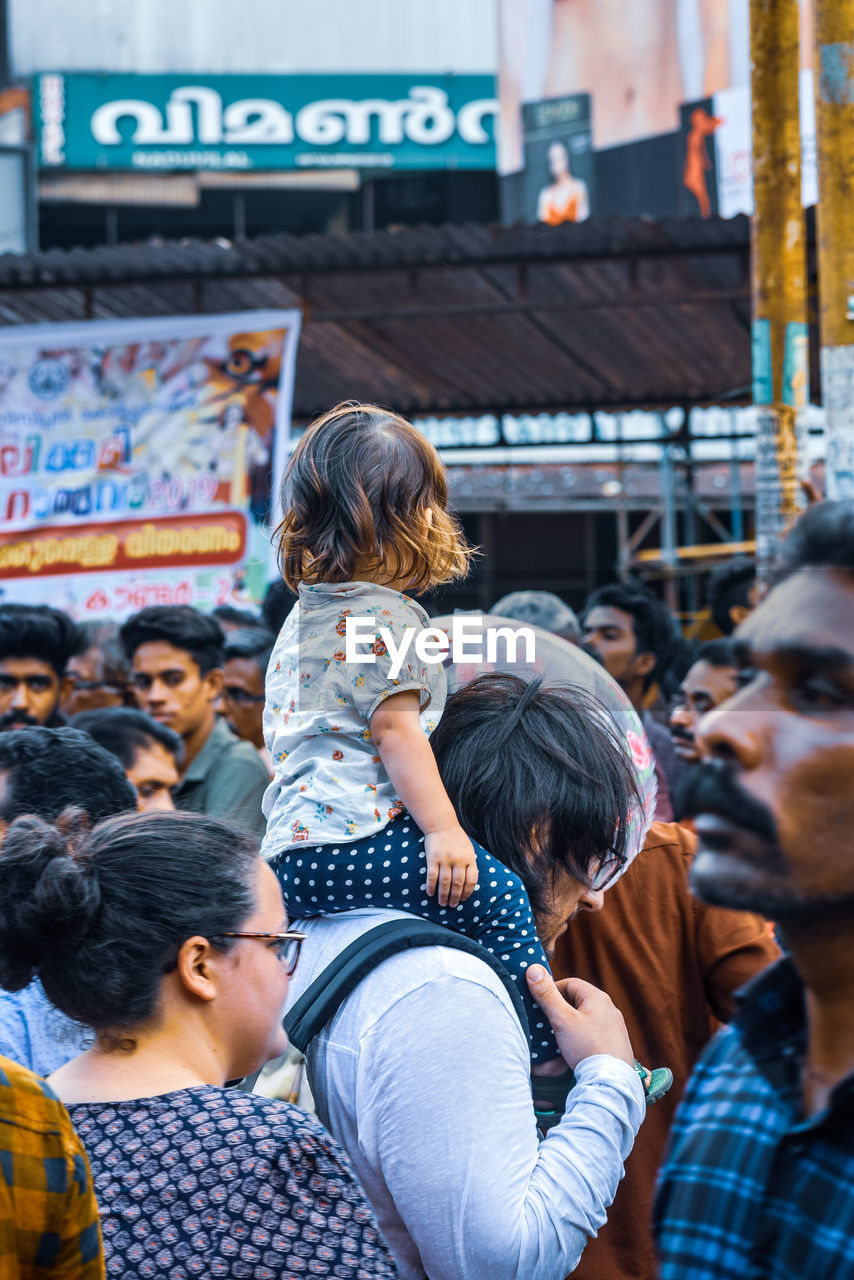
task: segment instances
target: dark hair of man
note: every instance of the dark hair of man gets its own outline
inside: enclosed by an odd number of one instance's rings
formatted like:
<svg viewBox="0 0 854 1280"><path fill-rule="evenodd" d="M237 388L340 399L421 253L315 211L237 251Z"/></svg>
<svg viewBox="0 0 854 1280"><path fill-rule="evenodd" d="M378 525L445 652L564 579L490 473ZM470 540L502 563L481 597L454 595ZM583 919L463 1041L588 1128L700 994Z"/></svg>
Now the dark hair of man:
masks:
<svg viewBox="0 0 854 1280"><path fill-rule="evenodd" d="M183 761L184 745L180 736L139 709L120 707L110 707L81 712L71 720L71 726L88 734L93 740L119 760L126 771L133 767L140 752L149 749L153 743L158 744L173 756L177 765Z"/></svg>
<svg viewBox="0 0 854 1280"><path fill-rule="evenodd" d="M222 623L227 623L244 628L258 627L262 622L259 615L249 610L241 609L232 605L220 605L211 610L211 616L216 618Z"/></svg>
<svg viewBox="0 0 854 1280"><path fill-rule="evenodd" d="M146 643L162 641L188 653L198 666L202 677L213 669L222 667L225 635L218 621L209 615L205 615L190 606L177 605L173 606L150 606L131 616L121 627L120 636L127 656L131 660L138 649Z"/></svg>
<svg viewBox="0 0 854 1280"><path fill-rule="evenodd" d="M82 653L92 649L97 649L101 657L101 678L107 683L122 688L128 684L130 676L129 662L121 643L118 624L91 621L79 624L81 643L77 652Z"/></svg>
<svg viewBox="0 0 854 1280"><path fill-rule="evenodd" d="M736 649L734 644L729 638L723 637L702 644L694 653L691 665L702 661L714 668L734 667L736 663Z"/></svg>
<svg viewBox="0 0 854 1280"><path fill-rule="evenodd" d="M585 616L593 609L600 606L618 609L632 617L637 653L651 653L655 658L655 664L644 680L644 689L657 681L661 683L666 676L668 666L677 648L678 633L672 614L664 602L643 587L633 583L613 583L602 587L593 592L586 602L584 612Z"/></svg>
<svg viewBox="0 0 854 1280"><path fill-rule="evenodd" d="M48 605L31 605L15 603L0 604L0 661L10 658L33 659L50 665L59 678L63 676L69 659L84 647L80 628L67 614Z"/></svg>
<svg viewBox="0 0 854 1280"><path fill-rule="evenodd" d="M55 827L34 816L21 818L8 829L0 854L0 985L11 991L22 989L37 973L51 1002L71 1018L99 1029L132 1029L146 1022L155 1012L163 976L174 969L185 939L200 934L225 952L234 943L221 935L239 929L254 908L252 879L258 863L257 847L251 838L230 825L199 814L143 813L111 818L91 830L79 810L66 810Z"/></svg>
<svg viewBox="0 0 854 1280"><path fill-rule="evenodd" d="M725 636L731 635L735 629L735 624L730 616L730 610L736 606L750 607L750 592L756 580L756 563L748 557L739 556L734 558L721 566L710 575L707 592L708 606L714 623Z"/></svg>
<svg viewBox="0 0 854 1280"><path fill-rule="evenodd" d="M565 871L588 887L599 862L625 862L630 810L639 803L636 779L627 750L621 745L604 706L583 690L570 685L543 684L539 677L529 684L507 673L479 676L452 695L430 740L445 788L465 831L524 881L535 911L547 910L555 874ZM536 831L536 858L528 860Z"/></svg>
<svg viewBox="0 0 854 1280"><path fill-rule="evenodd" d="M248 659L254 661L264 679L276 637L265 629L257 628L247 628L231 632L226 638L225 649L225 661L232 659Z"/></svg>
<svg viewBox="0 0 854 1280"><path fill-rule="evenodd" d="M830 568L850 573L854 571L854 500L820 502L809 508L799 519L783 543L780 577L808 567Z"/></svg>
<svg viewBox="0 0 854 1280"><path fill-rule="evenodd" d="M266 591L262 605L262 616L267 628L277 636L298 597L287 585L283 580L279 579L269 584Z"/></svg>
<svg viewBox="0 0 854 1280"><path fill-rule="evenodd" d="M50 728L40 726L23 728L0 734L0 771L6 774L6 789L0 812L0 819L8 823L25 814L36 814L49 821L54 819L68 806L75 805L87 814L91 822L136 808L136 794L117 759L85 733L72 727Z"/></svg>

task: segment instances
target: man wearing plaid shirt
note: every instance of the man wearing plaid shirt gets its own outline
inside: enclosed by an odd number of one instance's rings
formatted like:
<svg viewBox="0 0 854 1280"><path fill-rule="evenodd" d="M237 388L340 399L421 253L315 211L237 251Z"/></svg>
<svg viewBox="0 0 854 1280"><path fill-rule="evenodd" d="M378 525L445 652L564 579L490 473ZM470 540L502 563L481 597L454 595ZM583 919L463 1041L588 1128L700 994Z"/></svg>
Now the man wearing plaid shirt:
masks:
<svg viewBox="0 0 854 1280"><path fill-rule="evenodd" d="M0 1058L0 1275L5 1280L47 1280L51 1276L67 1280L104 1280L104 1267L98 1223L98 1210L85 1153L64 1107L38 1076L4 1058Z"/></svg>
<svg viewBox="0 0 854 1280"><path fill-rule="evenodd" d="M663 1280L854 1280L854 681L854 501L814 506L798 524L784 545L785 578L740 627L734 638L741 672L741 690L703 719L697 735L707 757L687 780L683 806L695 819L700 846L690 874L693 890L706 902L759 912L779 925L790 953L744 988L737 1017L710 1045L695 1070L676 1119L658 1188L654 1217Z"/></svg>

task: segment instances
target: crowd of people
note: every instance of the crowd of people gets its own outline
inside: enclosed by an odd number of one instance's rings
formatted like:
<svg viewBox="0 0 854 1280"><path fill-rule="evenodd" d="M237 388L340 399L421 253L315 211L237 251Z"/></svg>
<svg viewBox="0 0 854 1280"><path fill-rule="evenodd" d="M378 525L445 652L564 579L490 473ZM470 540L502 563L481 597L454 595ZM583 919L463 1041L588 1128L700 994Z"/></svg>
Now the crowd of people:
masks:
<svg viewBox="0 0 854 1280"><path fill-rule="evenodd" d="M428 442L404 420L368 407L339 406L304 434L287 469L279 540L282 574L260 608L151 606L119 623L79 624L51 605L0 604L0 1150L0 1271L4 1276L403 1277L407 1280L681 1280L854 1278L853 980L854 826L854 502L813 506L787 537L775 581L763 589L751 560L731 561L711 577L708 605L718 638L688 643L661 598L635 581L600 586L578 612L548 593L519 590L494 602L492 615L545 630L578 661L602 664L635 727L629 746L604 705L574 683L485 671L447 696L444 666L413 647L389 676L409 627L436 636L420 597L466 571L470 551L448 506L441 464ZM398 946L341 991L304 1048L316 1114L252 1090L258 1068L287 1051L284 1023L386 924L420 917L445 929L426 946ZM374 640L354 664L344 656L348 617L370 618ZM639 785L651 749L657 785Z"/></svg>

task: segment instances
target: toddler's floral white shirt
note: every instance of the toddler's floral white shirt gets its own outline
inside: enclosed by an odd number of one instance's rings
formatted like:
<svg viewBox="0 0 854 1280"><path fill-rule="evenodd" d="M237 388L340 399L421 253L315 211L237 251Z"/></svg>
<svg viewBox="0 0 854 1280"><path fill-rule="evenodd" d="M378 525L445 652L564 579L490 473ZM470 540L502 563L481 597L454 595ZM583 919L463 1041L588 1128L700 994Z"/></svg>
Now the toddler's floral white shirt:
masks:
<svg viewBox="0 0 854 1280"><path fill-rule="evenodd" d="M269 859L285 849L305 842L325 845L356 840L379 831L404 808L387 775L370 733L369 718L387 696L409 689L420 690L421 726L428 736L439 721L446 699L446 676L441 663L422 664L411 642L397 678L389 679L391 660L378 628L386 627L399 647L406 627L427 628L431 621L422 607L398 591L363 581L334 584L300 585L298 600L283 625L267 670L263 734L276 771L262 803L268 824L261 852ZM374 663L345 661L346 617L375 618Z"/></svg>

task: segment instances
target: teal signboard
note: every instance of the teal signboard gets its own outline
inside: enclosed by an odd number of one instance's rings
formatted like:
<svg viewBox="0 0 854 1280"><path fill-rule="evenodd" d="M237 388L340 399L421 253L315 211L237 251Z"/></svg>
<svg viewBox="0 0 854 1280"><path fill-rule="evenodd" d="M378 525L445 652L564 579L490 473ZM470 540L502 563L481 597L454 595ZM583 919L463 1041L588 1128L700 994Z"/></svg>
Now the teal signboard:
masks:
<svg viewBox="0 0 854 1280"><path fill-rule="evenodd" d="M495 169L495 78L487 75L216 75L114 75L43 73L35 78L33 100L42 169L153 171L194 170L241 171L335 167L427 169Z"/></svg>

